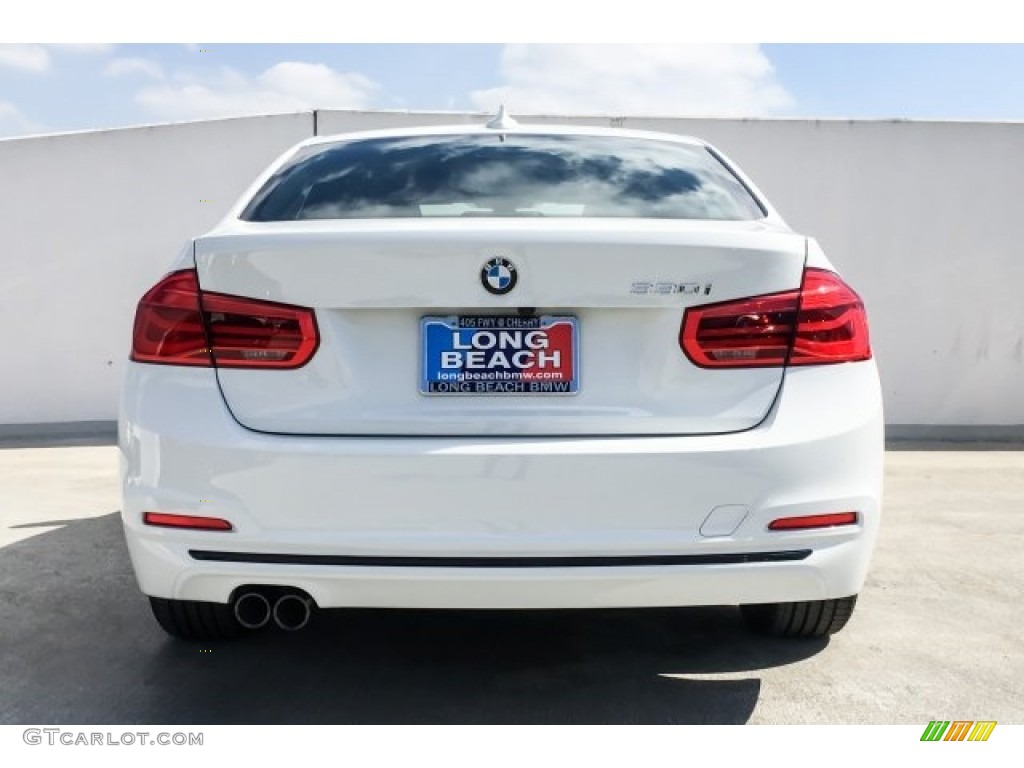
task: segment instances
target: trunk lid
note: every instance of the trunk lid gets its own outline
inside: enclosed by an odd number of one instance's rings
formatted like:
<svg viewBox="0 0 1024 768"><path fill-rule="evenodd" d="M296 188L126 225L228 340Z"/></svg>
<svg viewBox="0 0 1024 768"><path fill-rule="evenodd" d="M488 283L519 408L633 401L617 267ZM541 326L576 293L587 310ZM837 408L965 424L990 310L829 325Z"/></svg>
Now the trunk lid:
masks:
<svg viewBox="0 0 1024 768"><path fill-rule="evenodd" d="M659 435L731 432L753 427L766 416L783 381L782 367L712 370L695 366L679 348L679 331L685 307L799 288L805 260L805 239L780 227L759 222L711 222L631 220L537 220L520 218L234 223L195 241L195 259L201 289L314 308L321 339L311 362L295 370L217 369L225 401L240 424L257 431L308 435ZM506 358L545 364L545 357L514 354L530 347L523 335L541 321L528 318L561 318L559 350L569 359L578 392L567 394L555 385L538 394L423 394L425 372L439 360L474 361L459 349L507 343ZM515 329L524 318L521 332L454 338L442 319L485 318ZM500 296L486 291L482 271L495 257L514 267L515 286ZM425 358L424 339L428 332L449 345L449 358ZM508 271L497 270L495 283L507 288Z"/></svg>

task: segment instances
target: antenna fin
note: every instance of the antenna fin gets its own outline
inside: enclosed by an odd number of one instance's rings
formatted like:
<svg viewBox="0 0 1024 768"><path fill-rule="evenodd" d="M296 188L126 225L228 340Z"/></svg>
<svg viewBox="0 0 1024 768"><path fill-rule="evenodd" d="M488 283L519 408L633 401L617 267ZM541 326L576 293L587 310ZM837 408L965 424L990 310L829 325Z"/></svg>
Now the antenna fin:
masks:
<svg viewBox="0 0 1024 768"><path fill-rule="evenodd" d="M492 129L507 129L517 126L518 122L509 115L505 105L501 104L496 116L486 123L486 127Z"/></svg>

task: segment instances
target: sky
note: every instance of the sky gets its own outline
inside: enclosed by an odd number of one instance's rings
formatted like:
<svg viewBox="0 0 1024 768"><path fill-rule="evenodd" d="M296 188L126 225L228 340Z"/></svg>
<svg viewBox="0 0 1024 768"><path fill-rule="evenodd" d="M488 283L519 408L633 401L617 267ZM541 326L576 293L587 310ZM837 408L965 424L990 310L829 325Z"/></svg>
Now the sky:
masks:
<svg viewBox="0 0 1024 768"><path fill-rule="evenodd" d="M0 137L306 109L492 110L504 102L512 113L688 115L770 117L1024 120L1024 44L652 44L362 44L96 44L62 45L0 44Z"/></svg>

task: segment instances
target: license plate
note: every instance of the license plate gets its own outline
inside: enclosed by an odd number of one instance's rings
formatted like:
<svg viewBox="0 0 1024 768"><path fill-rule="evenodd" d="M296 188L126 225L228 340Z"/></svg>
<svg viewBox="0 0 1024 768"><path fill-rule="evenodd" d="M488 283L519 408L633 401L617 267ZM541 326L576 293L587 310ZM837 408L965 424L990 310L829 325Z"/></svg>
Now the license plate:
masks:
<svg viewBox="0 0 1024 768"><path fill-rule="evenodd" d="M565 395L578 393L579 379L577 318L562 316L522 317L518 316L430 316L421 319L421 341L422 359L420 393L430 395Z"/></svg>

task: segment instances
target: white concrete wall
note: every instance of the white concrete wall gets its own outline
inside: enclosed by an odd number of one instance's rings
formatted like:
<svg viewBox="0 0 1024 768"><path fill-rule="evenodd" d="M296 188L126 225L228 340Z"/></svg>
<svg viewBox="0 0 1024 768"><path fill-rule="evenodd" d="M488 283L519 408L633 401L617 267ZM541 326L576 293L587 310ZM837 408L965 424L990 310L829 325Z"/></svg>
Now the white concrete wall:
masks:
<svg viewBox="0 0 1024 768"><path fill-rule="evenodd" d="M864 297L870 313L890 424L991 426L1024 424L1024 277L1024 254L1015 224L1024 194L1024 124L565 117L521 120L605 124L692 134L708 139L744 167L795 229L816 236L832 259ZM0 424L113 419L136 300L163 271L185 240L212 224L264 165L289 145L313 133L313 115L306 113L0 141L0 230L3 236L0 325L5 353L0 384ZM478 115L329 112L317 114L319 134L398 125L479 121Z"/></svg>

